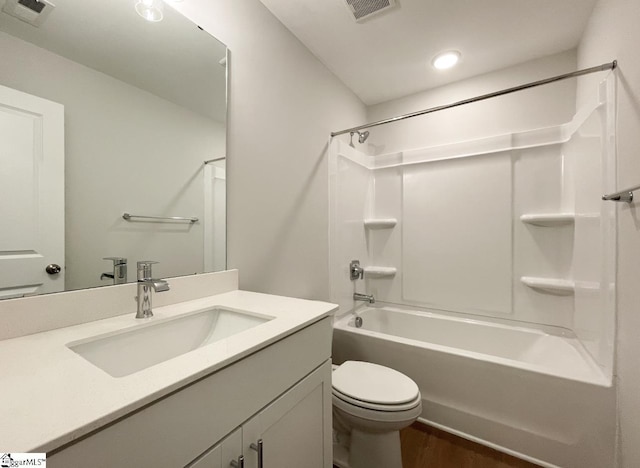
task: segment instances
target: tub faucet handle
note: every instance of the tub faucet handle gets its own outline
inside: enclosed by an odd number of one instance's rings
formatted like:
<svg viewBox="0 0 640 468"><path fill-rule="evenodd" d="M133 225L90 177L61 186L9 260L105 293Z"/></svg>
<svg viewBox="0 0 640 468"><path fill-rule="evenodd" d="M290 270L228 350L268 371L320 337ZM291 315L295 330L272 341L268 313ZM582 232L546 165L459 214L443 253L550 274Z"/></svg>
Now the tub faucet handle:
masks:
<svg viewBox="0 0 640 468"><path fill-rule="evenodd" d="M350 279L352 280L363 279L364 275L364 268L361 267L360 264L359 260L352 260L350 264Z"/></svg>

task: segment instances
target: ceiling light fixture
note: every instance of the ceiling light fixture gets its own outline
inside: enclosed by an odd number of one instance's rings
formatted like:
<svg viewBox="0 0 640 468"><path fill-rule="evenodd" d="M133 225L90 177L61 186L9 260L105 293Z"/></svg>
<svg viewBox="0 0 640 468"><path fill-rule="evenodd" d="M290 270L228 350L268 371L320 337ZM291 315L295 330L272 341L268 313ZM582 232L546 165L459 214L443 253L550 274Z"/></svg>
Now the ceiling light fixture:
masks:
<svg viewBox="0 0 640 468"><path fill-rule="evenodd" d="M459 61L461 57L460 52L456 51L448 51L438 54L432 61L432 65L437 69L442 70L451 68L456 65Z"/></svg>
<svg viewBox="0 0 640 468"><path fill-rule="evenodd" d="M150 22L157 22L162 21L163 17L164 4L162 0L139 0L135 6L136 12L142 17L146 20Z"/></svg>

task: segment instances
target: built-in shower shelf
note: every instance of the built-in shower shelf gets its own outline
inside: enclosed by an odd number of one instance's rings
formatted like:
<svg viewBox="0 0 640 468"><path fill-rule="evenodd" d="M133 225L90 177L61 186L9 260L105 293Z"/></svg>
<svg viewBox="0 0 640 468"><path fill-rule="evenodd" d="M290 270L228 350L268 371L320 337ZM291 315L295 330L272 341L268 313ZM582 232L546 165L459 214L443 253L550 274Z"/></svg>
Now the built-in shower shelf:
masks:
<svg viewBox="0 0 640 468"><path fill-rule="evenodd" d="M564 225L573 224L575 220L576 216L574 213L542 213L540 214L525 214L520 217L520 220L524 223L539 226L548 227L552 227Z"/></svg>
<svg viewBox="0 0 640 468"><path fill-rule="evenodd" d="M394 267L369 266L364 268L365 272L365 276L371 278L390 278L395 276L398 270Z"/></svg>
<svg viewBox="0 0 640 468"><path fill-rule="evenodd" d="M398 220L394 218L371 218L364 220L364 224L365 228L370 229L390 229L396 226Z"/></svg>
<svg viewBox="0 0 640 468"><path fill-rule="evenodd" d="M571 280L550 278L534 277L521 277L521 282L527 286L533 289L550 294L559 295L573 295L576 287L575 282Z"/></svg>

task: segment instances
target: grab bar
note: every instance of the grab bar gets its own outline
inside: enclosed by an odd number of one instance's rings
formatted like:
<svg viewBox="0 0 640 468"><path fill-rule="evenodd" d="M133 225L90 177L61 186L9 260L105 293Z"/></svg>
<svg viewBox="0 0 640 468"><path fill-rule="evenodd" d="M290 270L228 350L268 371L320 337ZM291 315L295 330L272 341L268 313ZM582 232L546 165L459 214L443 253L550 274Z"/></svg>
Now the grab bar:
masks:
<svg viewBox="0 0 640 468"><path fill-rule="evenodd" d="M602 200L609 201L624 202L631 203L634 199L633 191L640 189L640 185L639 185L623 190L607 195L602 195Z"/></svg>
<svg viewBox="0 0 640 468"><path fill-rule="evenodd" d="M122 216L125 220L129 221L133 221L133 218L146 219L158 220L177 221L187 221L191 223L195 223L200 220L196 217L165 217L151 216L133 215L125 212Z"/></svg>

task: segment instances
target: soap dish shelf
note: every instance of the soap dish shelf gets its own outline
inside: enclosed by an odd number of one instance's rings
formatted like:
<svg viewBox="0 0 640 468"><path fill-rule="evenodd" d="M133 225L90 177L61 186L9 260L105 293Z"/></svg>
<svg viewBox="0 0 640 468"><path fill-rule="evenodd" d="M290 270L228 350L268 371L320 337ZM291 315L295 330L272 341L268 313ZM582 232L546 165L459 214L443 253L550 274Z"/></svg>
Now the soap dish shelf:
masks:
<svg viewBox="0 0 640 468"><path fill-rule="evenodd" d="M394 267L389 267L371 266L364 268L365 276L369 278L391 278L395 276L398 270Z"/></svg>
<svg viewBox="0 0 640 468"><path fill-rule="evenodd" d="M394 218L370 218L364 220L364 224L365 228L373 230L378 229L390 229L396 226L398 220Z"/></svg>
<svg viewBox="0 0 640 468"><path fill-rule="evenodd" d="M520 219L523 223L545 227L552 227L573 224L575 221L576 215L573 213L542 213L540 214L525 214L520 217Z"/></svg>
<svg viewBox="0 0 640 468"><path fill-rule="evenodd" d="M562 296L574 295L576 287L575 282L571 280L551 278L533 277L528 277L524 276L519 279L522 283L531 288L545 293Z"/></svg>

